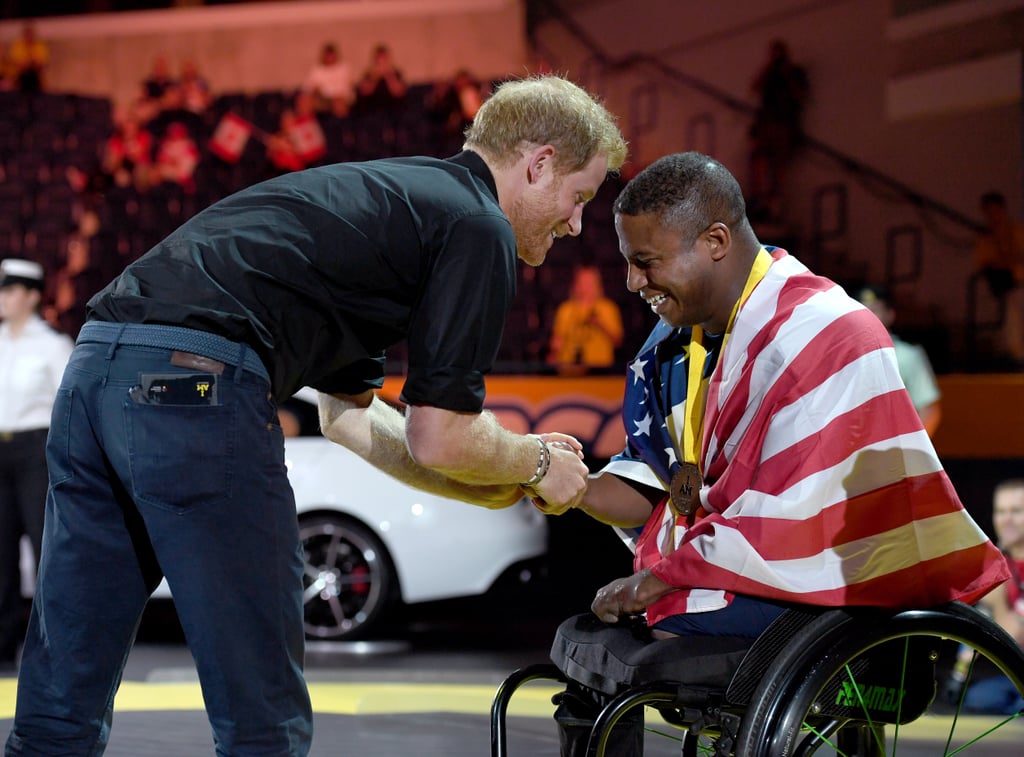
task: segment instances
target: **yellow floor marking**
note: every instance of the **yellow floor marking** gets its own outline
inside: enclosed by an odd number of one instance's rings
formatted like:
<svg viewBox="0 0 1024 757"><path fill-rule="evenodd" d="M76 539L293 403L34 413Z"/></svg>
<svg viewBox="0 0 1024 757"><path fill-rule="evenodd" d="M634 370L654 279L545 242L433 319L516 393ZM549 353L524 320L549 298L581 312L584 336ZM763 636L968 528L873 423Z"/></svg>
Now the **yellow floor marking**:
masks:
<svg viewBox="0 0 1024 757"><path fill-rule="evenodd" d="M488 714L497 687L486 685L388 683L348 682L344 683L313 682L308 685L314 712L351 715L426 712L451 712L473 714ZM115 700L115 711L204 710L204 705L198 682L152 683L124 681ZM527 685L517 691L510 704L509 714L515 716L550 717L554 709L550 698L561 689L553 685ZM16 679L0 679L0 719L12 719L15 709Z"/></svg>
<svg viewBox="0 0 1024 757"><path fill-rule="evenodd" d="M315 712L348 715L442 712L487 715L497 687L484 685L351 682L339 683L313 682L308 687ZM115 710L121 712L175 710L202 711L204 707L198 682L152 683L127 681L122 683L115 701ZM554 709L550 698L562 688L552 684L530 683L517 690L510 703L508 715L513 716L550 718ZM898 738L919 742L944 742L952 723L952 716L926 716L900 728ZM962 716L957 719L955 746L983 733L1000 722L1003 718L984 716ZM0 719L13 719L15 707L16 678L0 678ZM1024 719L1020 719L982 738L983 743L1020 743ZM891 726L885 731L890 744L895 734Z"/></svg>

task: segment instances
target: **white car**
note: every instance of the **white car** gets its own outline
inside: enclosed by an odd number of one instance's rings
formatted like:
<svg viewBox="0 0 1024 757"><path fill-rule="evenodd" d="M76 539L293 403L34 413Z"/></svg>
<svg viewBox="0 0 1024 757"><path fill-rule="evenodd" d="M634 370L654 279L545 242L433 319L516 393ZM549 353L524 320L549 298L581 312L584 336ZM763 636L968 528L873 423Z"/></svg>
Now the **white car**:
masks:
<svg viewBox="0 0 1024 757"><path fill-rule="evenodd" d="M304 586L305 628L308 639L339 640L369 637L392 602L414 603L484 594L503 573L544 556L548 547L547 520L526 498L509 508L494 511L415 490L377 470L354 453L318 435L290 437L285 440L286 462L295 497L305 560ZM171 597L165 580L153 596ZM310 394L305 390L296 397L309 400Z"/></svg>

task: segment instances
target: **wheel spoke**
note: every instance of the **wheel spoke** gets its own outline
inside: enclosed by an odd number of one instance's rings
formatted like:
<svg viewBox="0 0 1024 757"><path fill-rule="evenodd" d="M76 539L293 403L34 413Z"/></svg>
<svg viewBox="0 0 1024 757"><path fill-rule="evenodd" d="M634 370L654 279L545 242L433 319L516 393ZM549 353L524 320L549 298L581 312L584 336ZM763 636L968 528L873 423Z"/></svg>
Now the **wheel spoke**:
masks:
<svg viewBox="0 0 1024 757"><path fill-rule="evenodd" d="M834 720L829 722L827 727L819 730L809 723L805 721L803 726L814 738L814 740L801 743L796 753L800 755L808 754L812 754L823 744L828 746L835 750L838 757L849 757L831 738L839 729L842 725L837 721Z"/></svg>
<svg viewBox="0 0 1024 757"><path fill-rule="evenodd" d="M322 573L321 569L315 566L311 562L305 562L303 570L304 574L314 582L318 581L322 581Z"/></svg>
<svg viewBox="0 0 1024 757"><path fill-rule="evenodd" d="M948 751L948 742L945 757L953 757L979 741L989 735L1000 729L1008 723L1021 717L1020 713L1009 716L951 752Z"/></svg>
<svg viewBox="0 0 1024 757"><path fill-rule="evenodd" d="M303 593L303 603L306 604L318 595L319 595L326 585L326 582L321 575L317 575L319 576L307 587Z"/></svg>
<svg viewBox="0 0 1024 757"><path fill-rule="evenodd" d="M343 606L336 596L330 596L326 601L332 616L334 618L336 626L340 628L347 619Z"/></svg>
<svg viewBox="0 0 1024 757"><path fill-rule="evenodd" d="M896 715L893 736L893 748L892 752L895 757L896 754L903 709L903 703L904 699L903 692L906 692L906 674L908 666L910 636L904 638L903 656L900 674L900 682L899 689L901 693L898 699ZM872 729L877 744L881 753L885 754L885 746L881 736L881 728L876 731Z"/></svg>
<svg viewBox="0 0 1024 757"><path fill-rule="evenodd" d="M964 702L968 688L972 680L974 667L978 654L977 650L972 650L969 662L963 679L960 683L960 688L958 697L945 747L944 754L949 755L949 750L951 746L959 716L963 710ZM954 665L954 672L960 663L961 650L958 650L958 658Z"/></svg>
<svg viewBox="0 0 1024 757"><path fill-rule="evenodd" d="M338 533L331 533L325 555L324 563L328 565L336 565L338 562L338 555L341 550L342 543L342 536Z"/></svg>

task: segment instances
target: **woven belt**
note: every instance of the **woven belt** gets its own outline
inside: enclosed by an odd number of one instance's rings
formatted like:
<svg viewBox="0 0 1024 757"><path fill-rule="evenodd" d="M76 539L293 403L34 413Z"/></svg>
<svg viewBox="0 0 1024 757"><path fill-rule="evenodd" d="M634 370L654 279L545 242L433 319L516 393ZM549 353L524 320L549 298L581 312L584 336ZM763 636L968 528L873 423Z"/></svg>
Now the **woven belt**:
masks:
<svg viewBox="0 0 1024 757"><path fill-rule="evenodd" d="M115 343L128 346L163 348L193 353L246 369L269 380L267 369L251 347L211 333L180 327L152 324L124 324L99 321L89 321L82 326L76 343Z"/></svg>

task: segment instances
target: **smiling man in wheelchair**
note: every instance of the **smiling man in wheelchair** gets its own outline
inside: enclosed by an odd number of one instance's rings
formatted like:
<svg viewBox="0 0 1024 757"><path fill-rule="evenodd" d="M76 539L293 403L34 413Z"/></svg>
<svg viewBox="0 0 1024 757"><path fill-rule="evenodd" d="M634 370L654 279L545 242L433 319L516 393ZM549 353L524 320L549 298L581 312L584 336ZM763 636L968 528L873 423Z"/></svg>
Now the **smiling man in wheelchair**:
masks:
<svg viewBox="0 0 1024 757"><path fill-rule="evenodd" d="M628 446L591 479L580 507L596 519L619 528L635 550L635 572L598 590L589 614L568 619L558 631L551 656L569 686L556 700L563 755L584 755L594 720L625 681L664 678L662 642L694 637L670 649L689 692L730 688L719 704L735 700L757 704L734 675L756 640L770 662L801 632L805 648L821 642L841 646L854 636L870 642L876 629L907 623L898 611L974 602L1009 576L1004 558L962 507L897 372L891 339L878 319L834 283L814 274L783 249L762 246L748 222L741 188L722 164L697 152L666 156L633 178L614 204L615 225L628 270L627 284L661 319L627 370L623 408ZM807 703L816 713L846 723L855 708L869 724L903 722L927 708L935 687L914 694L905 682L934 668L937 654L929 641L879 647L866 663L877 672L900 671L897 677L830 679ZM642 751L642 709L623 718L610 737L607 754L632 755ZM877 608L880 615L833 616L826 622L819 608ZM955 612L945 635L955 637L975 622ZM770 746L749 753L788 754L788 747ZM755 716L777 730L778 722L764 712Z"/></svg>

